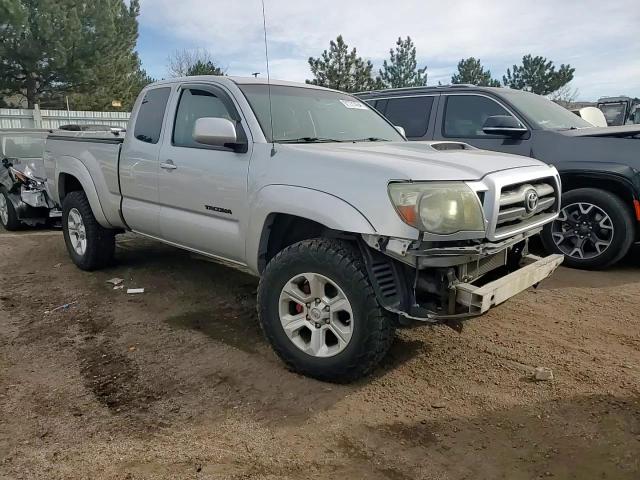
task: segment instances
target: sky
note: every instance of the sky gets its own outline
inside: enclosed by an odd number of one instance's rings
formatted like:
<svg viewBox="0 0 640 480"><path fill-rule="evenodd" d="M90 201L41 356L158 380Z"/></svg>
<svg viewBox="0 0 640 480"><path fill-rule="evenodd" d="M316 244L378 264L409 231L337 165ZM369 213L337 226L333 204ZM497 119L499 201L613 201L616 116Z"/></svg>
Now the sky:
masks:
<svg viewBox="0 0 640 480"><path fill-rule="evenodd" d="M546 57L557 65L567 63L576 68L571 87L577 90L577 99L591 101L603 96L627 95L640 97L640 0L514 0L510 1L478 0L393 0L265 0L271 78L303 82L311 76L307 61L310 56L318 57L339 34L378 70L399 36L412 38L417 48L418 66L428 66L428 84L449 83L460 59L474 56L500 80L508 67L521 62L522 56L529 53ZM140 30L138 49L145 69L154 78L167 78L168 54L177 49L207 49L229 75L247 76L256 71L266 76L262 5L260 0L141 0Z"/></svg>

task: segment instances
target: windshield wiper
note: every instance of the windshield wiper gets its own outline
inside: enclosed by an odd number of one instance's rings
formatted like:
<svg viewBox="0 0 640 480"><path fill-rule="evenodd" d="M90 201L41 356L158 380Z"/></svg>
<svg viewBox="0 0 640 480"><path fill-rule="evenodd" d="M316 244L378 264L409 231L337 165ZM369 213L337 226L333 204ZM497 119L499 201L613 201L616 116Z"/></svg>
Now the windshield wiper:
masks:
<svg viewBox="0 0 640 480"><path fill-rule="evenodd" d="M352 142L378 142L385 141L383 142L390 141L390 140L384 138L376 137L365 137L367 138L363 138L350 140Z"/></svg>
<svg viewBox="0 0 640 480"><path fill-rule="evenodd" d="M343 142L343 140L334 139L330 138L314 137L299 137L301 138L289 139L276 139L275 142L278 143L324 143Z"/></svg>

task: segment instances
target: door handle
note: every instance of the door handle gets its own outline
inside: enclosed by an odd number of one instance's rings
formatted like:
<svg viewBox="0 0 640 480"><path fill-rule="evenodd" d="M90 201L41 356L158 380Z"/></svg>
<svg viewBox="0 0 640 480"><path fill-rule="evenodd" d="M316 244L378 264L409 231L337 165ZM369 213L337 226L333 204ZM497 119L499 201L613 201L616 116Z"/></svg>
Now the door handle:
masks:
<svg viewBox="0 0 640 480"><path fill-rule="evenodd" d="M172 160L167 160L166 162L162 163L160 163L160 168L167 170L173 170L177 168L177 167L173 162Z"/></svg>

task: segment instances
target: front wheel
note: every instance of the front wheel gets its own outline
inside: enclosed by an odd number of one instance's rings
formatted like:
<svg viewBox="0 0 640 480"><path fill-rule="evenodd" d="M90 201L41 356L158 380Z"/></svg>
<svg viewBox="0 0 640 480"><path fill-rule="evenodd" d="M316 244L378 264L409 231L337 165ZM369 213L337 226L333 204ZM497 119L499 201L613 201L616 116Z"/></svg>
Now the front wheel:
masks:
<svg viewBox="0 0 640 480"><path fill-rule="evenodd" d="M261 279L258 292L258 304L260 324L268 340L278 355L293 371L322 380L341 383L352 381L369 373L386 354L393 340L393 326L378 303L358 251L345 242L329 239L313 239L299 242L285 249L270 261Z"/></svg>
<svg viewBox="0 0 640 480"><path fill-rule="evenodd" d="M22 225L18 218L12 202L4 188L0 188L0 222L5 229L10 231L14 230L18 230Z"/></svg>
<svg viewBox="0 0 640 480"><path fill-rule="evenodd" d="M588 269L600 269L613 265L626 255L632 245L634 237L634 227L631 212L620 198L613 194L599 189L584 188L569 191L562 195L562 208L558 218L542 230L542 241L547 251L565 255L564 265L575 268Z"/></svg>

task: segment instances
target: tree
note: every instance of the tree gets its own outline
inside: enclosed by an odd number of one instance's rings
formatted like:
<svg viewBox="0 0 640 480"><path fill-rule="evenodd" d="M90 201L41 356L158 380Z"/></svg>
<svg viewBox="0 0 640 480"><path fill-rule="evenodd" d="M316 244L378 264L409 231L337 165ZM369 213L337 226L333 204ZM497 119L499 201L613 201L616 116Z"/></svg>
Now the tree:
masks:
<svg viewBox="0 0 640 480"><path fill-rule="evenodd" d="M306 80L306 83L322 86L346 92L355 92L375 89L383 87L379 78L374 78L372 74L373 66L371 62L358 56L355 47L351 51L340 34L335 41L330 41L329 51L325 50L319 58L310 57L308 61L311 72L315 78L311 80Z"/></svg>
<svg viewBox="0 0 640 480"><path fill-rule="evenodd" d="M91 108L103 108L109 106L114 99L120 100L124 107L130 107L141 86L150 79L142 69L135 48L138 32L139 0L130 0L128 7L124 0L96 0L89 2L81 0L3 0L2 12L4 17L0 22L0 90L10 94L21 94L27 97L28 108L32 108L43 97L50 99L67 95Z"/></svg>
<svg viewBox="0 0 640 480"><path fill-rule="evenodd" d="M211 61L203 62L199 60L187 70L187 76L208 75L216 75L220 76L225 75L224 71L219 67L212 63Z"/></svg>
<svg viewBox="0 0 640 480"><path fill-rule="evenodd" d="M499 81L492 78L490 70L485 70L480 60L473 57L470 57L466 59L461 59L457 66L459 72L452 76L451 81L452 84L470 84L480 86L500 87L501 85Z"/></svg>
<svg viewBox="0 0 640 480"><path fill-rule="evenodd" d="M125 110L131 109L139 93L145 86L154 81L142 68L140 59L135 49L138 36L138 30L139 0L132 0L128 8L122 0L101 0L102 8L111 8L111 13L101 20L106 23L101 27L104 34L97 38L95 46L101 54L97 64L91 69L84 73L84 79L88 84L88 88L80 86L75 94L69 95L72 108L80 110L99 110L110 109L113 101L119 101Z"/></svg>
<svg viewBox="0 0 640 480"><path fill-rule="evenodd" d="M527 90L540 95L548 95L557 90L572 80L575 69L568 65L561 64L557 71L552 61L540 56L532 57L530 54L523 57L521 66L513 65L512 70L508 69L503 79L504 85L514 89Z"/></svg>
<svg viewBox="0 0 640 480"><path fill-rule="evenodd" d="M571 84L566 84L561 87L549 95L549 99L553 101L566 108L571 108L576 101L579 95L579 90L576 88L572 88Z"/></svg>
<svg viewBox="0 0 640 480"><path fill-rule="evenodd" d="M175 50L168 58L168 73L170 77L179 77L201 75L225 75L225 70L218 66L210 52L205 49L197 49L193 50L184 49L180 50Z"/></svg>
<svg viewBox="0 0 640 480"><path fill-rule="evenodd" d="M379 70L380 78L386 88L394 88L418 86L422 86L427 84L427 66L420 69L417 68L416 53L416 48L408 35L404 41L399 37L396 43L395 51L390 48L390 61L385 60L382 69Z"/></svg>

